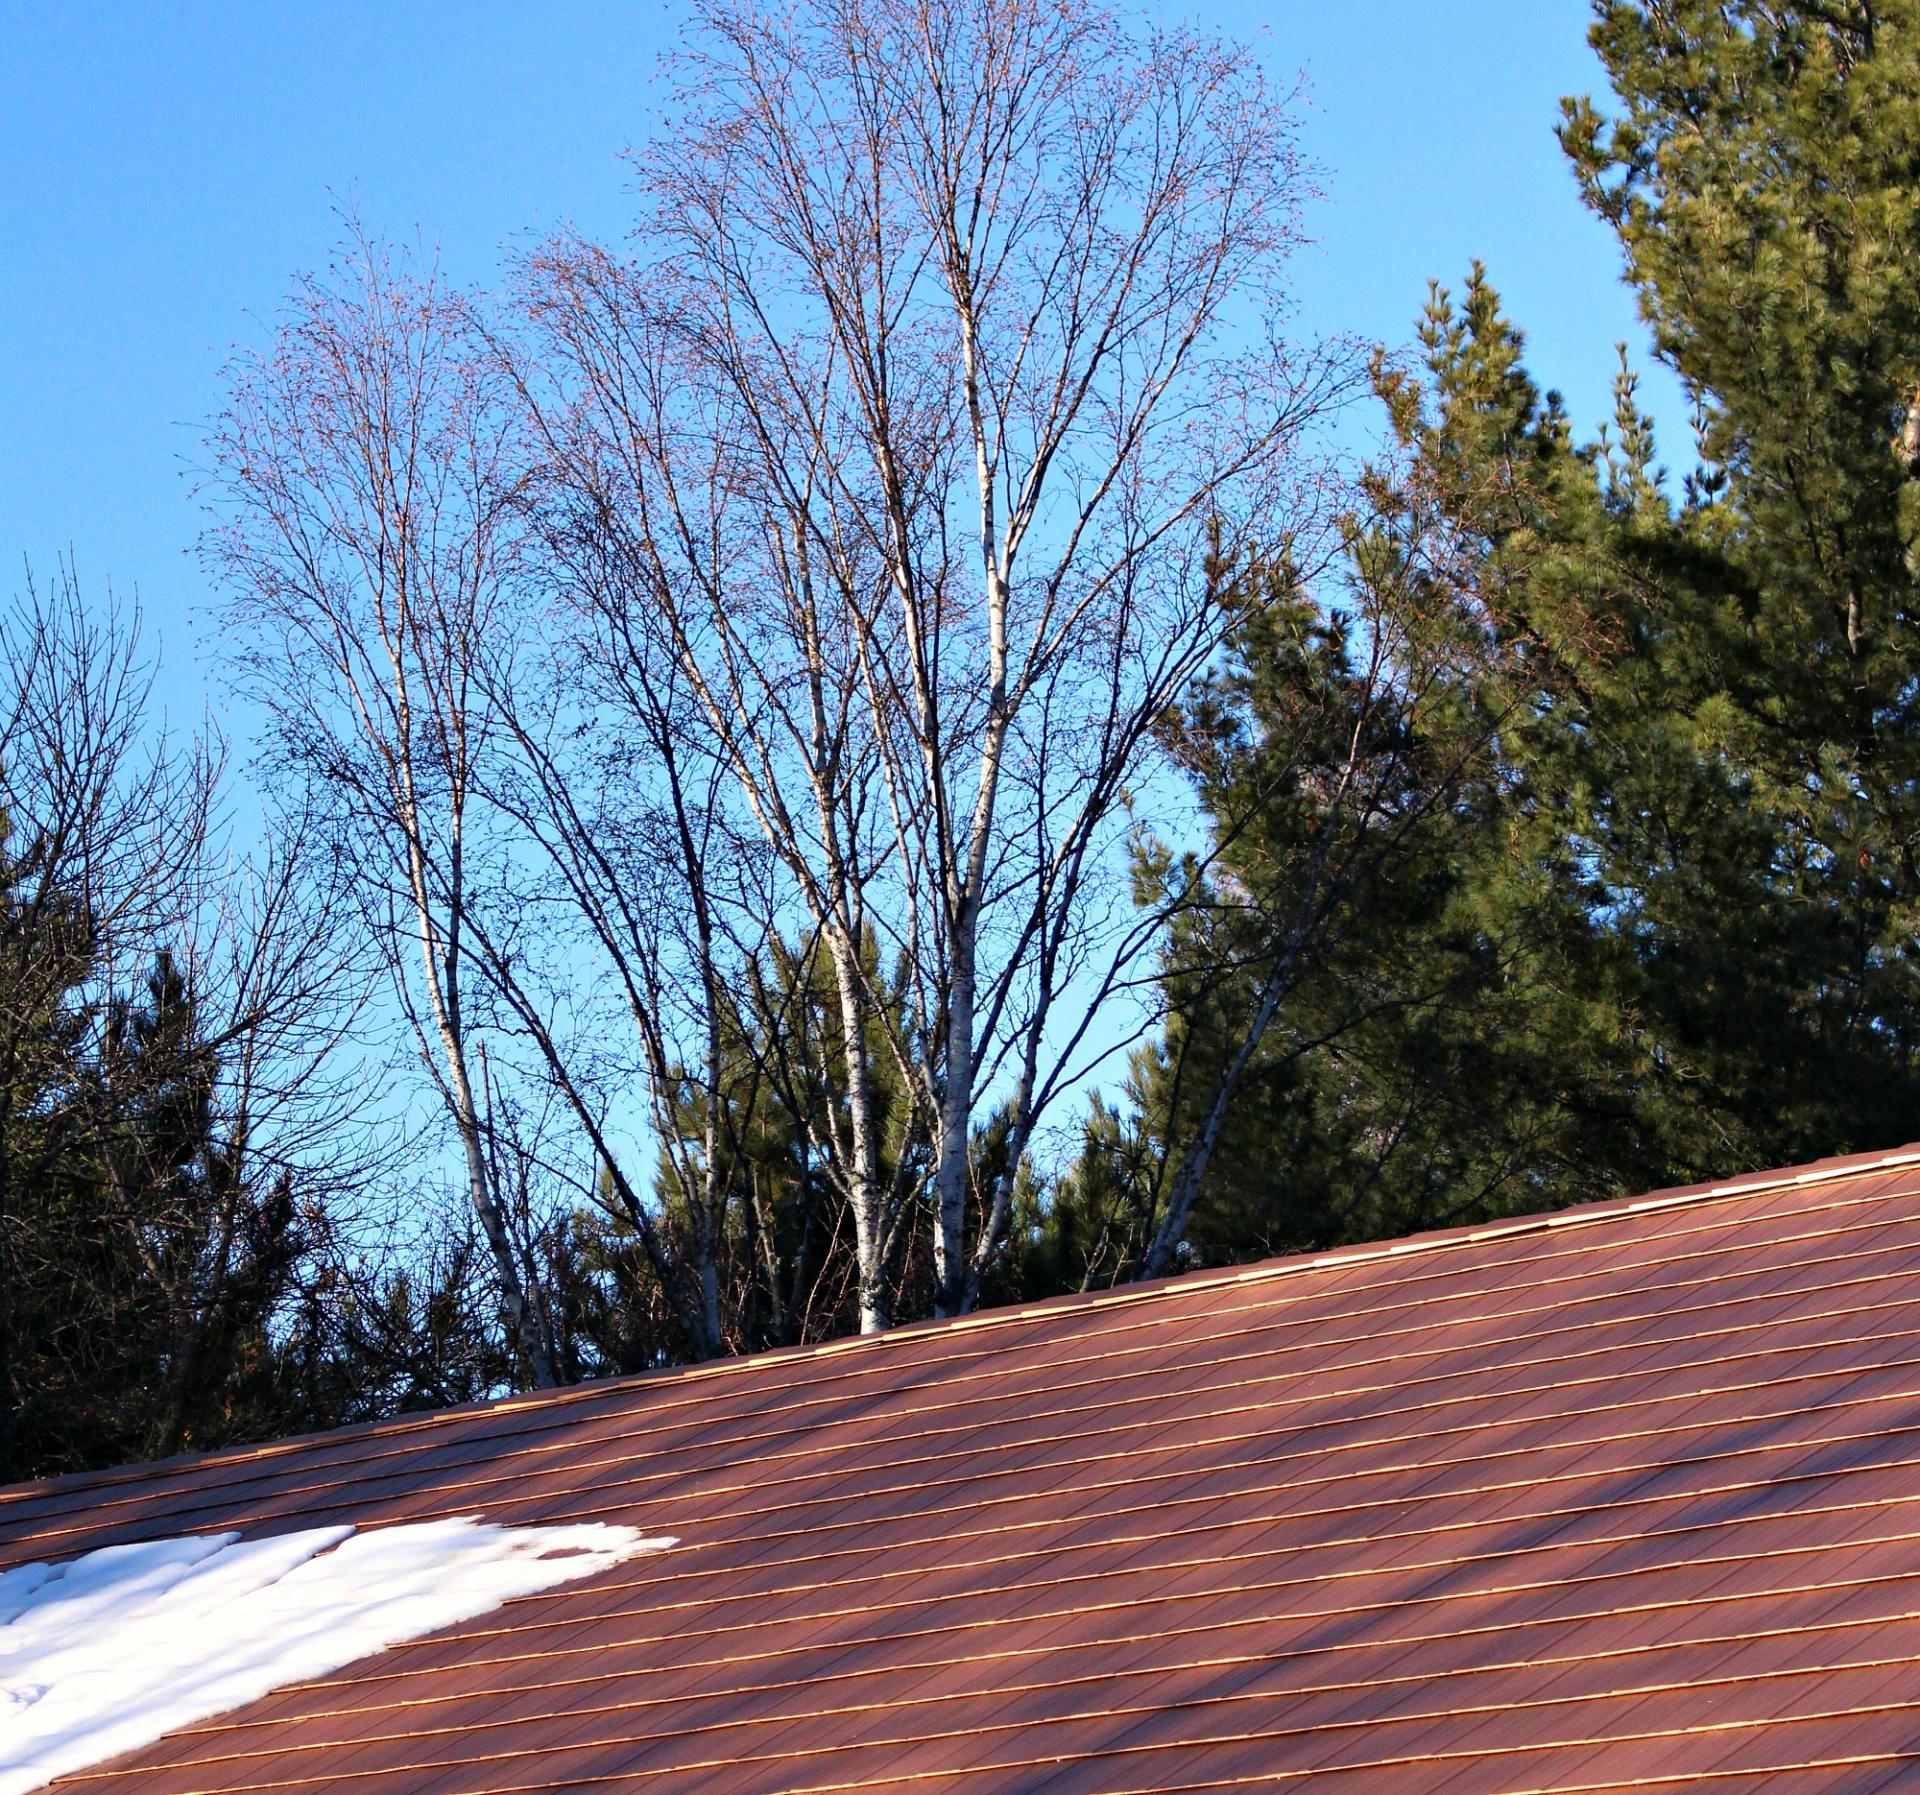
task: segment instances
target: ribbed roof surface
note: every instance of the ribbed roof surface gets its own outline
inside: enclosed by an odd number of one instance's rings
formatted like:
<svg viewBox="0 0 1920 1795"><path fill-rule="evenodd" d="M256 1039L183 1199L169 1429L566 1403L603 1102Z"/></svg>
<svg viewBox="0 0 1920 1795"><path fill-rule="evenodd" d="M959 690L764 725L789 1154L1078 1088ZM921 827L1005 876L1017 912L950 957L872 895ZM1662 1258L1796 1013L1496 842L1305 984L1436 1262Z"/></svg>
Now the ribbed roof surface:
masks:
<svg viewBox="0 0 1920 1795"><path fill-rule="evenodd" d="M679 1536L680 1546L297 1687L59 1786L100 1795L303 1789L327 1795L472 1795L576 1789L704 1795L886 1789L938 1795L1110 1795L1311 1785L1321 1795L1484 1795L1677 1787L1734 1795L1920 1788L1920 1150L1260 1268L320 1437L257 1451L0 1491L0 1565L188 1530L387 1523L467 1512L511 1523L605 1518Z"/></svg>

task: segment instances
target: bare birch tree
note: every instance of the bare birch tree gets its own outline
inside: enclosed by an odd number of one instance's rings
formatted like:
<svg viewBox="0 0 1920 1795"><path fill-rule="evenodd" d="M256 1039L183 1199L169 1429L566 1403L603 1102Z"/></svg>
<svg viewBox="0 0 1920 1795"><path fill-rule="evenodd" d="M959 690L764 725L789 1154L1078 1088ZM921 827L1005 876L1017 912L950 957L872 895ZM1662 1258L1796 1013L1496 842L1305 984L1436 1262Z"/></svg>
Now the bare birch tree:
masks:
<svg viewBox="0 0 1920 1795"><path fill-rule="evenodd" d="M574 1120L615 1221L637 1232L662 1295L695 1357L718 1355L740 1339L722 1297L721 1273L735 1196L724 1178L729 1105L722 1065L728 996L771 935L750 852L743 857L725 789L711 758L687 750L685 699L669 666L606 638L599 615L562 608L543 655L527 655L490 692L510 752L486 781L487 800L520 844L513 891L498 893L470 930L469 950L544 1081ZM677 1218L661 1214L640 1164L650 1150L684 1199ZM694 1140L675 1124L676 1103L689 1084L704 1093L703 1126ZM599 725L610 704L643 728L611 736ZM637 1138L617 1125L627 1110L643 1114L648 1129Z"/></svg>
<svg viewBox="0 0 1920 1795"><path fill-rule="evenodd" d="M223 518L206 543L232 594L247 686L272 717L274 770L309 791L361 901L367 936L383 955L391 989L459 1142L470 1202L491 1254L504 1331L535 1386L553 1382L551 1335L523 1236L492 1175L468 935L478 884L498 871L475 790L497 748L497 719L486 700L487 668L515 645L511 607L520 546L510 419L474 346L464 305L433 270L414 273L357 233L343 259L323 276L304 279L270 351L241 358L230 372L230 401L214 429L212 487Z"/></svg>
<svg viewBox="0 0 1920 1795"><path fill-rule="evenodd" d="M930 1207L939 1314L967 1309L1005 1239L1014 1178L1049 1102L1083 1076L1154 927L1114 900L1132 801L1155 779L1155 724L1231 626L1200 573L1210 531L1228 548L1293 521L1302 438L1339 384L1335 360L1289 356L1273 331L1285 308L1280 279L1308 189L1286 106L1245 54L1185 31L1145 31L1083 0L812 0L780 12L725 0L703 6L676 96L684 109L640 164L646 211L635 257L561 241L526 270L537 341L521 379L576 537L609 541L621 575L588 591L612 638L669 661L701 724L688 749L724 766L781 879L773 901L826 944L843 1012L845 1138L824 1141L856 1219L862 1327L886 1326L894 1256L919 1204ZM931 1170L924 1190L885 1178L866 1042L876 1034L913 1099ZM873 985L874 949L907 967L911 1001L896 1022ZM992 1107L1008 1147L981 1190L975 1133Z"/></svg>

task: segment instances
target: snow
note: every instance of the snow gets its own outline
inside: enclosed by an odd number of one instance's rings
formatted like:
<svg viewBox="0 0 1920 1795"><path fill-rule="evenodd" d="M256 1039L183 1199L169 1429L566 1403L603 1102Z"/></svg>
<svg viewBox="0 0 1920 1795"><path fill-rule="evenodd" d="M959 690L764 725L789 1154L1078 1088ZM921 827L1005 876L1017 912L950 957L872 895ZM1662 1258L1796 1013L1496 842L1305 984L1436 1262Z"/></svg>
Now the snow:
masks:
<svg viewBox="0 0 1920 1795"><path fill-rule="evenodd" d="M0 1795L18 1795L299 1681L325 1675L367 1655L677 1542L606 1524L507 1527L466 1517L358 1531L338 1525L254 1539L223 1533L106 1547L67 1562L30 1563L0 1574Z"/></svg>

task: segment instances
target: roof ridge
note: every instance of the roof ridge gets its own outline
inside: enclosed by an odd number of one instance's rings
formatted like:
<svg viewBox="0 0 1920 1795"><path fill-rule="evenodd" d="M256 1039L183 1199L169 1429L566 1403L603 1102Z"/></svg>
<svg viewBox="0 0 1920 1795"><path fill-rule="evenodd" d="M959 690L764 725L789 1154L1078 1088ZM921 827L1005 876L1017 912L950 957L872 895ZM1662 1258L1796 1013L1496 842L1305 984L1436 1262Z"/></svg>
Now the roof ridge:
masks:
<svg viewBox="0 0 1920 1795"><path fill-rule="evenodd" d="M1629 1198L1605 1199L1454 1229L1428 1231L1387 1241L1358 1243L1312 1256L1284 1257L1208 1278L1209 1284L1254 1282L1300 1269L1318 1269L1387 1258L1402 1258L1447 1247L1577 1225L1590 1225L1625 1216L1686 1207L1732 1196L1753 1196L1784 1189L1807 1187L1909 1165L1920 1166L1920 1142L1879 1153L1830 1158L1770 1173L1743 1174L1725 1181L1664 1188ZM1198 1284L1192 1274L1180 1281L1184 1287Z"/></svg>
<svg viewBox="0 0 1920 1795"><path fill-rule="evenodd" d="M1031 1320L1077 1306L1107 1305L1255 1283L1382 1260L1403 1259L1491 1240L1577 1226L1590 1226L1621 1217L1702 1204L1711 1200L1798 1188L1920 1163L1920 1141L1882 1152L1832 1157L1770 1172L1741 1174L1718 1182L1661 1188L1630 1198L1600 1199L1487 1223L1423 1231L1386 1240L1353 1243L1314 1254L1281 1255L1252 1265L1207 1270L1016 1306L1011 1305L867 1336L854 1336L725 1362L734 1364L881 1344L935 1330L968 1331L1012 1321Z"/></svg>
<svg viewBox="0 0 1920 1795"><path fill-rule="evenodd" d="M1076 1293L905 1325L872 1335L857 1335L656 1369L367 1422L269 1441L0 1487L0 1507L58 1488L86 1485L105 1489L166 1472L274 1458L344 1435L374 1439L427 1430L461 1418L555 1407L600 1398L621 1387L750 1374L769 1367L913 1342L935 1333L960 1333L1039 1320L1073 1310L1112 1307L1259 1283L1386 1260L1405 1259L1494 1240L1574 1227L1599 1225L1619 1218L1796 1188L1920 1164L1920 1141L1883 1151L1829 1158L1714 1182L1663 1188L1629 1198L1603 1199L1506 1219L1339 1247L1316 1254L1281 1255L1257 1264L1191 1272L1100 1291Z"/></svg>

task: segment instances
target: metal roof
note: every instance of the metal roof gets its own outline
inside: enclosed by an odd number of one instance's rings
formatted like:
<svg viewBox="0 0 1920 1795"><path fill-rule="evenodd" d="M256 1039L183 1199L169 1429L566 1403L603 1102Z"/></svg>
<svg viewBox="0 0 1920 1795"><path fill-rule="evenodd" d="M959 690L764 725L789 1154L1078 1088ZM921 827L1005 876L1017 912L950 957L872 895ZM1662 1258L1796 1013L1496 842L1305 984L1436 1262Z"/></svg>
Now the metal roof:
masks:
<svg viewBox="0 0 1920 1795"><path fill-rule="evenodd" d="M0 1566L188 1531L386 1524L463 1513L511 1523L605 1519L679 1537L680 1545L292 1688L56 1786L95 1795L262 1791L341 1795L489 1795L571 1789L716 1795L903 1789L933 1795L1114 1795L1290 1787L1314 1778L1319 1795L1485 1795L1664 1788L1847 1795L1920 1783L1920 1148L1469 1229L548 1394L237 1452L0 1490Z"/></svg>

